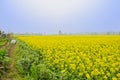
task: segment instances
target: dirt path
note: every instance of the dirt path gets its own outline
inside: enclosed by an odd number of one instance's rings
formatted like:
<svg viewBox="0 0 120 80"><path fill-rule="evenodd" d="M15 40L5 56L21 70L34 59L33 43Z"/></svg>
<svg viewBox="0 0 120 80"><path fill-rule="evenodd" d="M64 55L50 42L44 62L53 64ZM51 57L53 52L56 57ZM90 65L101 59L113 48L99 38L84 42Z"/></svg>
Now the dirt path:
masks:
<svg viewBox="0 0 120 80"><path fill-rule="evenodd" d="M15 52L15 48L17 44L13 45L15 44L9 44L11 45L7 44L3 47L6 48L8 51L8 55L10 58L11 59L9 68L10 70L6 73L4 74L4 78L0 80L15 80L13 78L15 77L16 71L14 66L15 62L15 54L14 56Z"/></svg>
<svg viewBox="0 0 120 80"><path fill-rule="evenodd" d="M11 46L8 50L8 54L11 59L10 69L12 70L14 67L14 57L13 53L16 46L17 45L11 45Z"/></svg>

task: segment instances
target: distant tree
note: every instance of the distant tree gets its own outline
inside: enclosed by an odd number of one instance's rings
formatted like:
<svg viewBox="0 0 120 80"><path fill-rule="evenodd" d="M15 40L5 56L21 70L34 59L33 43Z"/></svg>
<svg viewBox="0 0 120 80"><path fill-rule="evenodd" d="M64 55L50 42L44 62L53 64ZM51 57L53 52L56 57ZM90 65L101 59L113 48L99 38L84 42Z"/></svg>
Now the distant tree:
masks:
<svg viewBox="0 0 120 80"><path fill-rule="evenodd" d="M0 32L0 38L2 34L2 33L1 29Z"/></svg>
<svg viewBox="0 0 120 80"><path fill-rule="evenodd" d="M0 37L5 37L5 35L4 31L0 30Z"/></svg>
<svg viewBox="0 0 120 80"><path fill-rule="evenodd" d="M110 35L111 33L112 32L107 32L107 35Z"/></svg>
<svg viewBox="0 0 120 80"><path fill-rule="evenodd" d="M120 35L120 31L118 34Z"/></svg>
<svg viewBox="0 0 120 80"><path fill-rule="evenodd" d="M0 29L0 37L2 33L2 32Z"/></svg>
<svg viewBox="0 0 120 80"><path fill-rule="evenodd" d="M0 29L0 36L2 32Z"/></svg>

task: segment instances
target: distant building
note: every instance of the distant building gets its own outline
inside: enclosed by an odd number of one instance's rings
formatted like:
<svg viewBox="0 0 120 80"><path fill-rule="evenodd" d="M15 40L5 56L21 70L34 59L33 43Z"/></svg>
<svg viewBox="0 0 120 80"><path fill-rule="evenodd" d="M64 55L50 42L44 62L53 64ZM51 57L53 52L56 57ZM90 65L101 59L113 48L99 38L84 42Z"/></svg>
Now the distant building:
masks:
<svg viewBox="0 0 120 80"><path fill-rule="evenodd" d="M62 31L60 29L58 33L60 36L62 33Z"/></svg>

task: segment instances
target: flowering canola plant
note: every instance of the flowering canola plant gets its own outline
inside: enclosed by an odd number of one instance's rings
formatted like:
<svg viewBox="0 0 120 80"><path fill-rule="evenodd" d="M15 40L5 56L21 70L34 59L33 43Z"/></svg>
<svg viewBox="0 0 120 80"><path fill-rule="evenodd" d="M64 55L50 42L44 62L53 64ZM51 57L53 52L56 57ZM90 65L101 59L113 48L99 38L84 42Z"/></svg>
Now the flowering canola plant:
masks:
<svg viewBox="0 0 120 80"><path fill-rule="evenodd" d="M18 36L18 40L19 39L23 41L34 49L34 50L39 49L43 56L43 59L45 63L48 67L51 70L55 73L62 76L62 78L67 79L72 79L76 80L83 79L93 80L91 79L106 80L120 80L120 36L115 36L117 35L111 36L113 35L106 36L102 36L98 35L100 36Z"/></svg>

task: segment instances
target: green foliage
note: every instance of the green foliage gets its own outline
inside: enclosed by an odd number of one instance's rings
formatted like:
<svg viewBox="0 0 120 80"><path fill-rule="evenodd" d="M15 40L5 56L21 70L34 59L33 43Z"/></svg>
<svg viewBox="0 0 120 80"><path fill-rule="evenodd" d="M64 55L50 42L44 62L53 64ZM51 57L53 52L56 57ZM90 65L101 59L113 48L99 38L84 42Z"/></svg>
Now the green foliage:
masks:
<svg viewBox="0 0 120 80"><path fill-rule="evenodd" d="M5 49L0 49L0 77L7 71L9 70L10 60L10 59L7 55L7 50Z"/></svg>
<svg viewBox="0 0 120 80"><path fill-rule="evenodd" d="M7 40L2 38L0 40L0 46L4 46L6 44Z"/></svg>
<svg viewBox="0 0 120 80"><path fill-rule="evenodd" d="M53 74L47 67L44 63L43 58L42 52L41 54L39 50L33 50L23 42L19 42L19 45L17 50L17 54L16 67L21 76L22 76L26 79L24 80L52 80L53 78Z"/></svg>
<svg viewBox="0 0 120 80"><path fill-rule="evenodd" d="M48 80L52 79L51 71L43 64L37 64L39 65L33 64L30 71L31 73L30 74L32 78L33 76L34 80Z"/></svg>
<svg viewBox="0 0 120 80"><path fill-rule="evenodd" d="M4 49L0 49L0 61L4 59L6 52L6 50Z"/></svg>

